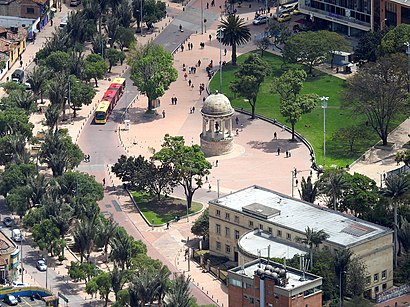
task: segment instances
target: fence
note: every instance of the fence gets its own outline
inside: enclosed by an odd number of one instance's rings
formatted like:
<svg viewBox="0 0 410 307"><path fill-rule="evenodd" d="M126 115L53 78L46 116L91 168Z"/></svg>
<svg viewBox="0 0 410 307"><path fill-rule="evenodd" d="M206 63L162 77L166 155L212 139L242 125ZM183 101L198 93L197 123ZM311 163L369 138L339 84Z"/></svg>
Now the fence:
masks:
<svg viewBox="0 0 410 307"><path fill-rule="evenodd" d="M203 269L203 271L207 272L211 274L215 277L217 278L226 285L227 285L227 279L228 273L217 266L212 266L210 261L209 259L205 261L204 257L201 255L202 256L199 255L194 251L192 255L192 259ZM201 262L201 257L202 257L202 261Z"/></svg>
<svg viewBox="0 0 410 307"><path fill-rule="evenodd" d="M394 288L379 294L376 298L376 303L381 303L401 296L406 294L410 293L410 285L402 285L402 286Z"/></svg>

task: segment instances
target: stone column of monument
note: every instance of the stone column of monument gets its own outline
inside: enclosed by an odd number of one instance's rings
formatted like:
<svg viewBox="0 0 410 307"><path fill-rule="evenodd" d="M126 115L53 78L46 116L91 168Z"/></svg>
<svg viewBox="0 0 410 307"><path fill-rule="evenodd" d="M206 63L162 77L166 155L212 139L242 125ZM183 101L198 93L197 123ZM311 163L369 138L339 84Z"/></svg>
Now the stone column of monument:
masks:
<svg viewBox="0 0 410 307"><path fill-rule="evenodd" d="M223 155L230 153L233 149L232 123L232 119L234 112L229 100L225 95L218 92L207 97L201 110L201 113L203 117L203 128L200 137L200 141L201 149L206 157Z"/></svg>

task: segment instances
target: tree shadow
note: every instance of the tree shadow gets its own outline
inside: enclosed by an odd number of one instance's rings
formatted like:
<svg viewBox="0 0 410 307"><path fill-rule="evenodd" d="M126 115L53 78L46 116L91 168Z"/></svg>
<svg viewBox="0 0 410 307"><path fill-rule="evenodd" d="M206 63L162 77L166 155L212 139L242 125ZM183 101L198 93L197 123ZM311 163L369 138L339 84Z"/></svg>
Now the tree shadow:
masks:
<svg viewBox="0 0 410 307"><path fill-rule="evenodd" d="M297 142L293 142L287 139L278 139L267 142L255 141L251 141L247 143L252 147L252 148L261 150L266 153L277 153L279 147L280 149L281 154L282 153L296 149L300 147L301 143Z"/></svg>

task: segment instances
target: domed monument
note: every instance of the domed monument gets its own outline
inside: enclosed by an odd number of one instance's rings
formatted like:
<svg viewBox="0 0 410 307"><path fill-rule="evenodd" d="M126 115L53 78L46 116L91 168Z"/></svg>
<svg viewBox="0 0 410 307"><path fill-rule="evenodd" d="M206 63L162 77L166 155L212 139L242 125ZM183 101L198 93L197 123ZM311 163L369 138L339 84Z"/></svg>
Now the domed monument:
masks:
<svg viewBox="0 0 410 307"><path fill-rule="evenodd" d="M222 94L217 92L207 97L201 110L201 113L203 117L203 126L200 138L201 149L206 157L222 155L230 153L233 149L232 122L232 117L234 113L234 109L232 107L228 98Z"/></svg>

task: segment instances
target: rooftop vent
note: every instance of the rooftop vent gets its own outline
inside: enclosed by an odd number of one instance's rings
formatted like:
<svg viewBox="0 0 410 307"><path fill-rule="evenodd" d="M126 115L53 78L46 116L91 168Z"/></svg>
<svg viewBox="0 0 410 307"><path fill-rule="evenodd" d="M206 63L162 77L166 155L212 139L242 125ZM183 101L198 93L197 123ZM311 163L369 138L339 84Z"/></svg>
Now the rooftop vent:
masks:
<svg viewBox="0 0 410 307"><path fill-rule="evenodd" d="M356 237L360 237L367 234L372 232L376 230L375 229L362 224L352 222L346 227L342 229L342 232L345 233L349 234Z"/></svg>
<svg viewBox="0 0 410 307"><path fill-rule="evenodd" d="M249 214L265 219L267 219L274 216L280 215L280 210L257 203L252 203L252 204L242 207L242 211Z"/></svg>

